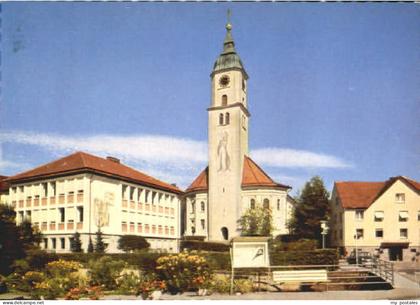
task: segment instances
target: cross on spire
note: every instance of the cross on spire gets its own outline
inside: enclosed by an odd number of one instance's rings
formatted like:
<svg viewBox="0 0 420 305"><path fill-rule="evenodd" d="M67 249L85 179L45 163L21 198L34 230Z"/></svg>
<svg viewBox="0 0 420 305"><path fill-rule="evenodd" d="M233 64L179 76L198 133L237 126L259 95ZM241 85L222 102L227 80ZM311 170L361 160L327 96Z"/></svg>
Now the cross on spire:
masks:
<svg viewBox="0 0 420 305"><path fill-rule="evenodd" d="M229 8L227 11L227 23L230 24L231 20L231 11Z"/></svg>

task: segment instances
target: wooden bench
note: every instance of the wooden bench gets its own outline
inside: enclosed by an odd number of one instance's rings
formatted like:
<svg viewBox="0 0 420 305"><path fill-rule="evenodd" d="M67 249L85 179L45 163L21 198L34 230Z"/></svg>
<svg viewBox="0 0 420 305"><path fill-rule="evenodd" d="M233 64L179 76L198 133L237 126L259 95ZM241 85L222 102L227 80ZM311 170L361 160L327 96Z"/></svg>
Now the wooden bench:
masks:
<svg viewBox="0 0 420 305"><path fill-rule="evenodd" d="M317 269L315 270L298 270L276 271L272 271L273 278L273 282L277 284L290 283L300 283L298 284L316 283L329 282L327 274L327 270L323 269Z"/></svg>

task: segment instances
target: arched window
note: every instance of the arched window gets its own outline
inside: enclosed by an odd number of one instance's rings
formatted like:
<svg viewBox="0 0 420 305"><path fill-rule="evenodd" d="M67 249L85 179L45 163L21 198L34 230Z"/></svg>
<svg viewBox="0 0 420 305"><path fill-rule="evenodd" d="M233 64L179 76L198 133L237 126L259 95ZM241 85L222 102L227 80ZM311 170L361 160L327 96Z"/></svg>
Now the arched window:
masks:
<svg viewBox="0 0 420 305"><path fill-rule="evenodd" d="M255 209L255 199L251 199L250 202L250 207L251 209Z"/></svg>
<svg viewBox="0 0 420 305"><path fill-rule="evenodd" d="M227 95L223 95L222 98L222 106L227 106L228 98L227 100Z"/></svg>
<svg viewBox="0 0 420 305"><path fill-rule="evenodd" d="M229 236L229 233L227 228L226 227L222 227L221 230L223 237L225 240L228 240Z"/></svg>
<svg viewBox="0 0 420 305"><path fill-rule="evenodd" d="M227 112L225 116L225 124L227 124L227 126L230 122L230 114Z"/></svg>
<svg viewBox="0 0 420 305"><path fill-rule="evenodd" d="M205 210L205 204L202 200L201 205L201 211L204 212Z"/></svg>
<svg viewBox="0 0 420 305"><path fill-rule="evenodd" d="M269 209L269 199L265 198L267 199L264 199L263 204L263 208L265 209Z"/></svg>
<svg viewBox="0 0 420 305"><path fill-rule="evenodd" d="M224 121L223 123L224 120L224 116L223 113L220 113L219 116L219 125L223 125Z"/></svg>

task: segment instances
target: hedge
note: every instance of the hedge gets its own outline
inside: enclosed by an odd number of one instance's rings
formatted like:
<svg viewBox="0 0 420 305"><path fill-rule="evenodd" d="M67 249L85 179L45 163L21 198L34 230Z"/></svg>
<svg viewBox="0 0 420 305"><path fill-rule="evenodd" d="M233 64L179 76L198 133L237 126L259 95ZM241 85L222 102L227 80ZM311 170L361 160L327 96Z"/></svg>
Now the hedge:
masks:
<svg viewBox="0 0 420 305"><path fill-rule="evenodd" d="M182 240L180 245L182 250L183 249L193 250L204 251L225 252L229 252L230 246L227 244L215 242L208 242L193 240Z"/></svg>

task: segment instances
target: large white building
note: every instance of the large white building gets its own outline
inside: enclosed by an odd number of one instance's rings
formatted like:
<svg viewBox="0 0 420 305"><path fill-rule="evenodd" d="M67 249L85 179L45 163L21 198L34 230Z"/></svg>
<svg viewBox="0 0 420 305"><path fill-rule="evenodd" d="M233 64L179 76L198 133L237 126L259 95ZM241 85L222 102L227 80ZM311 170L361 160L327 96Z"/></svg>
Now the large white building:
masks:
<svg viewBox="0 0 420 305"><path fill-rule="evenodd" d="M6 182L10 184L8 201L15 207L18 223L27 218L43 233L43 241L42 245L45 249L60 252L69 252L71 239L76 231L80 233L84 250L87 251L89 236L95 242L95 234L99 229L103 233L105 241L108 245L107 252L118 252L117 246L119 237L126 234L142 235L149 241L152 249L159 249L167 251L178 251L178 244L180 236L180 194L183 192L173 185L162 182L120 163L118 159L110 157L105 159L81 152L77 152L68 156L17 175L8 178Z"/></svg>
<svg viewBox="0 0 420 305"><path fill-rule="evenodd" d="M237 221L246 210L259 205L271 209L274 222L274 235L289 233L286 224L290 217L293 206L293 200L288 196L289 186L275 182L249 157L248 146L248 137L250 113L248 109L247 89L248 75L238 54L231 34L232 26L229 22L226 26L227 31L222 52L215 62L211 75L211 104L208 109L208 148L209 164L186 190L185 234L204 236L207 240L218 241L228 240L241 233Z"/></svg>

